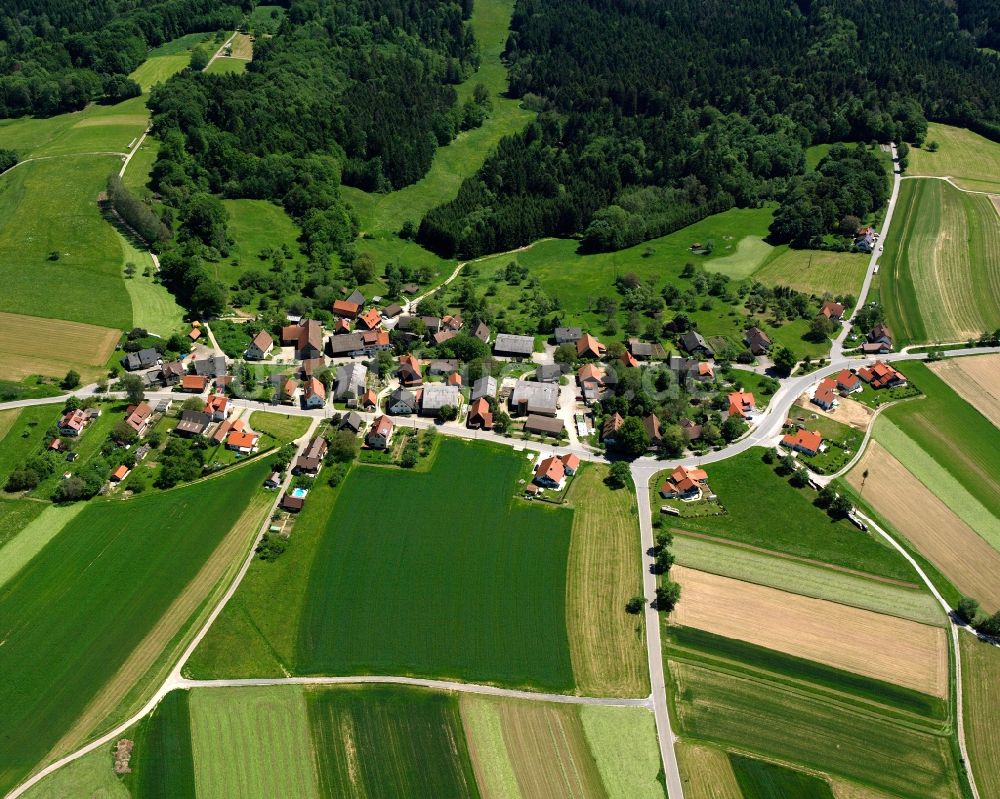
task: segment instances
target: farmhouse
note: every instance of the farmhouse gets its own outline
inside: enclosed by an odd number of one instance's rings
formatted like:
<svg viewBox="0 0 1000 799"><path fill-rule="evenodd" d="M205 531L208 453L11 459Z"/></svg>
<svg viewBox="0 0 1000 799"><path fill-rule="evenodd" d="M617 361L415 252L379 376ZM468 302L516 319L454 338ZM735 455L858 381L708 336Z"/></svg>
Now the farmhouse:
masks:
<svg viewBox="0 0 1000 799"><path fill-rule="evenodd" d="M347 302L353 303L359 306L359 307L363 306L365 302L365 298L363 294L359 289L355 289L347 298Z"/></svg>
<svg viewBox="0 0 1000 799"><path fill-rule="evenodd" d="M309 443L303 454L297 457L292 470L294 474L301 474L313 476L317 475L322 467L323 460L327 453L328 447L326 440L321 436L315 436Z"/></svg>
<svg viewBox="0 0 1000 799"><path fill-rule="evenodd" d="M293 513L298 513L304 507L305 498L301 496L294 496L290 493L285 492L279 504L281 509Z"/></svg>
<svg viewBox="0 0 1000 799"><path fill-rule="evenodd" d="M226 358L221 355L213 355L206 358L198 359L192 359L195 369L195 374L211 378L219 378L227 374L227 369Z"/></svg>
<svg viewBox="0 0 1000 799"><path fill-rule="evenodd" d="M629 352L638 360L661 359L666 358L666 353L663 348L659 343L644 342L635 338L630 338L627 343Z"/></svg>
<svg viewBox="0 0 1000 799"><path fill-rule="evenodd" d="M524 425L524 431L531 433L559 436L564 432L564 424L562 420L536 414L531 414L527 416Z"/></svg>
<svg viewBox="0 0 1000 799"><path fill-rule="evenodd" d="M442 330L432 335L431 338L432 343L436 346L440 345L453 338L458 334L452 330Z"/></svg>
<svg viewBox="0 0 1000 799"><path fill-rule="evenodd" d="M209 382L209 378L202 375L192 375L188 374L182 378L180 386L182 391L186 392L199 394L204 392L208 386Z"/></svg>
<svg viewBox="0 0 1000 799"><path fill-rule="evenodd" d="M836 386L839 391L849 394L862 390L863 386L858 375L848 369L844 369L836 375Z"/></svg>
<svg viewBox="0 0 1000 799"><path fill-rule="evenodd" d="M321 323L315 320L302 320L298 323L282 327L282 345L287 346L293 346L295 350L295 357L302 360L322 357L323 351L323 333Z"/></svg>
<svg viewBox="0 0 1000 799"><path fill-rule="evenodd" d="M231 413L233 409L228 397L216 394L209 396L208 400L204 409L204 413L208 414L213 420L219 422L225 420Z"/></svg>
<svg viewBox="0 0 1000 799"><path fill-rule="evenodd" d="M564 463L561 459L555 456L550 456L541 460L535 470L533 481L537 484L544 487L559 490L563 488L566 475Z"/></svg>
<svg viewBox="0 0 1000 799"><path fill-rule="evenodd" d="M604 371L597 365L590 363L583 366L578 370L577 377L578 382L584 394L585 398L592 399L597 399L599 390L604 386ZM587 398L588 392L594 395Z"/></svg>
<svg viewBox="0 0 1000 799"><path fill-rule="evenodd" d="M473 332L473 336L484 343L488 344L491 336L491 330L484 322L480 321L477 325Z"/></svg>
<svg viewBox="0 0 1000 799"><path fill-rule="evenodd" d="M400 388L393 391L389 396L387 404L387 409L389 413L396 415L408 415L416 412L418 403L416 395L414 393L403 388Z"/></svg>
<svg viewBox="0 0 1000 799"><path fill-rule="evenodd" d="M873 389L879 389L892 388L907 385L907 378L893 367L882 361L877 361L873 366L860 368L857 374L861 379L870 384Z"/></svg>
<svg viewBox="0 0 1000 799"><path fill-rule="evenodd" d="M822 442L822 436L817 432L801 429L793 434L786 434L782 439L781 443L785 447L804 454L812 456L816 454L819 450Z"/></svg>
<svg viewBox="0 0 1000 799"><path fill-rule="evenodd" d="M511 407L515 415L537 414L548 416L555 416L558 409L558 385L517 380L511 398Z"/></svg>
<svg viewBox="0 0 1000 799"><path fill-rule="evenodd" d="M131 372L157 365L160 359L158 351L153 348L145 348L133 353L129 353L121 359L121 364L126 370Z"/></svg>
<svg viewBox="0 0 1000 799"><path fill-rule="evenodd" d="M602 427L601 440L608 444L615 444L617 433L621 428L624 423L624 419L619 413L615 412L606 419Z"/></svg>
<svg viewBox="0 0 1000 799"><path fill-rule="evenodd" d="M332 305L332 312L334 316L344 319L353 319L357 317L360 311L360 303L352 302L348 300L335 300Z"/></svg>
<svg viewBox="0 0 1000 799"><path fill-rule="evenodd" d="M449 374L457 370L459 366L459 361L455 359L433 359L428 365L428 374L435 376L440 376Z"/></svg>
<svg viewBox="0 0 1000 799"><path fill-rule="evenodd" d="M607 348L594 337L588 333L584 333L576 343L577 357L584 359L598 359L604 356Z"/></svg>
<svg viewBox="0 0 1000 799"><path fill-rule="evenodd" d="M190 410L186 410L181 413L180 421L175 428L175 432L179 435L187 437L203 436L211 421L211 418L206 414L201 412Z"/></svg>
<svg viewBox="0 0 1000 799"><path fill-rule="evenodd" d="M302 403L305 408L321 408L325 406L326 400L326 390L321 381L314 377L307 379L303 385L302 396Z"/></svg>
<svg viewBox="0 0 1000 799"><path fill-rule="evenodd" d="M389 319L397 317L402 313L403 309L401 305L397 303L392 303L385 307L382 313L383 317Z"/></svg>
<svg viewBox="0 0 1000 799"><path fill-rule="evenodd" d="M756 411L755 398L751 392L738 391L732 392L728 395L729 406L728 411L730 416L736 416L745 420L749 420L752 415Z"/></svg>
<svg viewBox="0 0 1000 799"><path fill-rule="evenodd" d="M543 364L538 366L535 372L535 380L539 382L548 383L555 383L559 382L563 372L563 367L559 364Z"/></svg>
<svg viewBox="0 0 1000 799"><path fill-rule="evenodd" d="M247 360L263 360L270 354L274 344L272 336L265 330L261 330L252 340L246 349L244 355Z"/></svg>
<svg viewBox="0 0 1000 799"><path fill-rule="evenodd" d="M650 441L650 448L658 448L662 443L661 423L659 418L654 413L650 413L649 415L643 418L643 424Z"/></svg>
<svg viewBox="0 0 1000 799"><path fill-rule="evenodd" d="M428 416L438 415L443 407L448 406L458 407L461 400L461 395L458 387L437 383L431 383L424 386L421 404L421 415Z"/></svg>
<svg viewBox="0 0 1000 799"><path fill-rule="evenodd" d="M867 337L867 341L861 348L864 353L883 353L892 351L893 347L893 337L891 329L883 323L879 323L872 328Z"/></svg>
<svg viewBox="0 0 1000 799"><path fill-rule="evenodd" d="M762 330L755 325L747 329L744 340L748 348L753 355L758 356L767 355L771 349L772 343L768 335Z"/></svg>
<svg viewBox="0 0 1000 799"><path fill-rule="evenodd" d="M822 303L819 314L835 322L841 321L845 309L842 304L828 300Z"/></svg>
<svg viewBox="0 0 1000 799"><path fill-rule="evenodd" d="M701 334L693 330L689 330L682 335L679 341L680 346L691 355L695 355L709 357L713 356L713 351Z"/></svg>
<svg viewBox="0 0 1000 799"><path fill-rule="evenodd" d="M407 354L399 357L399 366L397 372L401 385L408 387L418 385L422 383L422 374L419 360L413 354Z"/></svg>
<svg viewBox="0 0 1000 799"><path fill-rule="evenodd" d="M394 428L394 423L390 417L383 415L376 418L368 432L366 440L368 445L375 449L386 449L390 443Z"/></svg>
<svg viewBox="0 0 1000 799"><path fill-rule="evenodd" d="M256 451L259 441L260 435L251 431L231 431L226 440L226 448L244 454L249 454Z"/></svg>
<svg viewBox="0 0 1000 799"><path fill-rule="evenodd" d="M60 433L65 436L79 436L88 423L88 419L86 413L81 409L76 409L66 413L60 420L58 424L58 428Z"/></svg>
<svg viewBox="0 0 1000 799"><path fill-rule="evenodd" d="M368 330L373 330L379 326L382 320L381 315L378 310L373 307L358 317L358 325Z"/></svg>
<svg viewBox="0 0 1000 799"><path fill-rule="evenodd" d="M494 344L493 351L495 355L519 358L530 357L534 349L534 338L530 336L517 335L505 333L501 333L496 336Z"/></svg>
<svg viewBox="0 0 1000 799"><path fill-rule="evenodd" d="M361 363L347 363L337 367L334 388L334 400L355 400L364 392L367 375L367 368Z"/></svg>
<svg viewBox="0 0 1000 799"><path fill-rule="evenodd" d="M467 427L474 429L481 429L490 430L493 426L493 414L488 401L485 397L481 397L471 402L467 418Z"/></svg>
<svg viewBox="0 0 1000 799"><path fill-rule="evenodd" d="M556 327L554 331L554 340L556 344L571 343L576 343L582 336L582 329L578 327Z"/></svg>
<svg viewBox="0 0 1000 799"><path fill-rule="evenodd" d="M707 487L708 474L702 469L678 466L668 477L660 489L661 496L668 499L675 498L689 500L699 498L702 494L702 490Z"/></svg>
<svg viewBox="0 0 1000 799"><path fill-rule="evenodd" d="M834 379L828 378L821 381L818 386L811 401L820 407L826 410L830 410L837 403L835 391L837 387L837 383Z"/></svg>
<svg viewBox="0 0 1000 799"><path fill-rule="evenodd" d="M489 375L485 375L474 381L472 386L470 398L473 402L482 398L496 397L497 393L497 382L495 378Z"/></svg>
<svg viewBox="0 0 1000 799"><path fill-rule="evenodd" d="M327 350L330 356L335 358L342 357L358 357L365 354L365 343L361 334L357 332L353 332L345 335L334 335L328 338L327 343Z"/></svg>
<svg viewBox="0 0 1000 799"><path fill-rule="evenodd" d="M866 253L871 253L874 248L876 238L876 234L873 228L865 226L859 229L856 234L854 245L856 249Z"/></svg>
<svg viewBox="0 0 1000 799"><path fill-rule="evenodd" d="M126 409L125 424L137 434L141 438L147 431L151 423L151 419L153 412L152 407L144 402L134 406L131 405Z"/></svg>

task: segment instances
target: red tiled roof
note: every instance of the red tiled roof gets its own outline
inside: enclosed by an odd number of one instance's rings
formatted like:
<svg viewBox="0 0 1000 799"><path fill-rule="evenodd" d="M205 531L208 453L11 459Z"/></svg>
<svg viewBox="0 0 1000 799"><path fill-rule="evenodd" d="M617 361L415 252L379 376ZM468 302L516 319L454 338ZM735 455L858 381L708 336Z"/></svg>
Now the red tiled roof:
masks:
<svg viewBox="0 0 1000 799"><path fill-rule="evenodd" d="M257 439L257 435L251 432L232 431L227 438L227 446L242 449L251 449L256 443Z"/></svg>
<svg viewBox="0 0 1000 799"><path fill-rule="evenodd" d="M370 434L383 437L387 437L392 431L394 427L394 423L391 418L385 415L379 416L374 422Z"/></svg>
<svg viewBox="0 0 1000 799"><path fill-rule="evenodd" d="M185 375L181 381L181 388L188 390L196 390L199 392L203 391L207 386L209 381L207 376L197 375Z"/></svg>
<svg viewBox="0 0 1000 799"><path fill-rule="evenodd" d="M729 406L729 414L734 415L743 416L755 409L755 398L751 392L736 391L728 394Z"/></svg>
<svg viewBox="0 0 1000 799"><path fill-rule="evenodd" d="M559 484L565 477L565 466L562 460L554 456L551 456L541 461L535 472L535 480L545 478Z"/></svg>
<svg viewBox="0 0 1000 799"><path fill-rule="evenodd" d="M844 369L836 375L836 385L841 389L850 391L860 383L860 378L848 369Z"/></svg>
<svg viewBox="0 0 1000 799"><path fill-rule="evenodd" d="M632 368L638 367L639 363L633 355L627 351L624 351L620 358L621 362L627 367Z"/></svg>
<svg viewBox="0 0 1000 799"><path fill-rule="evenodd" d="M358 304L344 300L335 300L332 306L332 310L335 315L349 317L356 317L360 310L360 306Z"/></svg>
<svg viewBox="0 0 1000 799"><path fill-rule="evenodd" d="M794 434L787 434L783 437L782 442L785 446L792 448L799 448L807 450L811 452L817 452L822 442L822 436L817 432L805 430L799 430Z"/></svg>
<svg viewBox="0 0 1000 799"><path fill-rule="evenodd" d="M122 480L130 473L128 467L124 465L120 465L112 474L112 479L116 481Z"/></svg>
<svg viewBox="0 0 1000 799"><path fill-rule="evenodd" d="M486 397L481 397L471 403L467 421L472 422L478 419L484 428L491 428L493 424L493 415Z"/></svg>
<svg viewBox="0 0 1000 799"><path fill-rule="evenodd" d="M577 352L579 357L589 353L594 356L599 356L603 354L606 348L598 340L588 333L584 333L577 342Z"/></svg>
<svg viewBox="0 0 1000 799"><path fill-rule="evenodd" d="M377 309L372 307L358 318L358 322L369 329L373 329L379 326L381 322L381 316Z"/></svg>
<svg viewBox="0 0 1000 799"><path fill-rule="evenodd" d="M573 470L575 471L580 465L580 459L576 454L568 453L561 456L560 457L566 469Z"/></svg>
<svg viewBox="0 0 1000 799"><path fill-rule="evenodd" d="M594 364L586 364L578 369L578 378L581 383L593 381L599 384L603 385L603 370L598 366Z"/></svg>

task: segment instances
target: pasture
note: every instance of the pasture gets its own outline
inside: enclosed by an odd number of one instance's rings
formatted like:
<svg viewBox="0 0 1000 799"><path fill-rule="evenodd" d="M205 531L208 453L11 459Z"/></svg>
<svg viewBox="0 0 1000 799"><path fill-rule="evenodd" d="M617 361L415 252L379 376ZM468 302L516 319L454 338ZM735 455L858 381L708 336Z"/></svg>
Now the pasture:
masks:
<svg viewBox="0 0 1000 799"><path fill-rule="evenodd" d="M312 732L319 774L320 795L325 796L360 796L390 799L434 797L479 797L476 779L469 757L457 697L423 690L397 687L374 687L308 691L308 719Z"/></svg>
<svg viewBox="0 0 1000 799"><path fill-rule="evenodd" d="M148 184L153 165L157 157L159 149L159 140L148 135L129 162L122 179L126 187L140 196L145 196L149 194Z"/></svg>
<svg viewBox="0 0 1000 799"><path fill-rule="evenodd" d="M668 696L674 698L679 733L712 743L846 778L905 799L961 796L948 733L939 732L938 725L895 721L872 704L845 703L842 698L826 696L810 690L808 684L789 684L773 681L766 673L742 674L718 666L712 667L670 659Z"/></svg>
<svg viewBox="0 0 1000 799"><path fill-rule="evenodd" d="M450 439L442 442L433 472L415 473L364 465L356 466L345 480L316 552L301 613L295 665L301 674L407 674L509 684L567 691L574 685L566 628L566 567L573 514L567 510L528 505L511 497L523 457L504 447L483 447ZM369 519L367 508L379 509Z"/></svg>
<svg viewBox="0 0 1000 799"><path fill-rule="evenodd" d="M744 799L782 799L795 796L808 797L812 799L833 799L833 794L827 782L811 775L769 762L734 754L729 755L735 777Z"/></svg>
<svg viewBox="0 0 1000 799"><path fill-rule="evenodd" d="M88 799L131 799L134 795L113 772L113 758L110 747L102 747L70 763L49 775L22 795L27 799L73 799L73 797L88 797ZM154 799L154 795L150 794L148 799Z"/></svg>
<svg viewBox="0 0 1000 799"><path fill-rule="evenodd" d="M122 276L122 251L116 232L101 216L96 201L109 173L116 170L119 162L115 157L78 156L26 163L0 177L0 278L6 290L0 296L0 311L67 320L121 330L132 326L132 307ZM58 260L50 260L50 253L59 253ZM52 192L52 186L61 186L60 192Z"/></svg>
<svg viewBox="0 0 1000 799"><path fill-rule="evenodd" d="M303 689L297 686L251 687L192 690L190 699L191 743L196 791L198 799L228 799L235 796L292 796L304 799L319 799L320 793L307 704Z"/></svg>
<svg viewBox="0 0 1000 799"><path fill-rule="evenodd" d="M1000 649L984 644L971 635L960 634L959 638L962 668L965 730L972 770L981 796L994 798L1000 795L1000 703L996 689L1000 681Z"/></svg>
<svg viewBox="0 0 1000 799"><path fill-rule="evenodd" d="M735 457L708 466L709 482L727 513L719 516L691 517L672 520L680 528L840 567L914 584L915 576L906 561L894 551L871 536L862 533L847 521L834 521L811 503L816 493L809 489L795 489L760 458L762 450L754 449ZM653 497L653 507L658 507L658 494ZM755 491L748 491L746 486L755 486Z"/></svg>
<svg viewBox="0 0 1000 799"><path fill-rule="evenodd" d="M1000 571L1000 554L964 522L896 459L876 441L871 441L862 459L848 475L846 480L869 504L945 576L962 594L975 597L990 611L1000 609L1000 588L996 576Z"/></svg>
<svg viewBox="0 0 1000 799"><path fill-rule="evenodd" d="M57 403L49 405L30 406L14 411L5 411L0 414L0 418L13 420L9 422L5 435L0 436L0 489L4 485L12 472L22 466L24 462L40 448L48 430L57 423L61 415L61 405Z"/></svg>
<svg viewBox="0 0 1000 799"><path fill-rule="evenodd" d="M963 193L943 180L905 180L900 189L898 206L899 224L893 226L886 241L878 283L881 302L885 305L887 321L895 334L897 347L911 343L947 343L961 341L1000 328L1000 217L987 196Z"/></svg>
<svg viewBox="0 0 1000 799"><path fill-rule="evenodd" d="M192 797L196 795L190 705L191 691L175 690L166 695L151 714L140 723L134 735L135 744L130 765L133 772L123 780L136 799L170 799L183 796ZM219 752L212 754L212 759L218 759Z"/></svg>
<svg viewBox="0 0 1000 799"><path fill-rule="evenodd" d="M22 526L10 531L16 534L9 538L0 551L0 589L16 576L62 529L66 524L78 515L85 507L84 503L58 506L40 502L26 500L14 502L5 502L3 506L12 505L26 505L39 511L35 517ZM18 519L23 518L23 512Z"/></svg>
<svg viewBox="0 0 1000 799"><path fill-rule="evenodd" d="M928 592L833 568L823 564L770 555L759 551L691 535L676 535L671 549L680 565L801 595L894 616L924 624L943 626L946 620L941 608Z"/></svg>
<svg viewBox="0 0 1000 799"><path fill-rule="evenodd" d="M583 706L578 709L587 742L596 762L609 799L665 799L663 786L657 778L662 768L658 746L654 718L650 711L640 708L621 708L594 706Z"/></svg>
<svg viewBox="0 0 1000 799"><path fill-rule="evenodd" d="M250 60L241 58L221 56L217 58L204 70L206 74L223 75L241 74L245 72L248 64Z"/></svg>
<svg viewBox="0 0 1000 799"><path fill-rule="evenodd" d="M260 411L254 411L249 416L248 423L251 429L259 433L270 435L281 444L288 443L298 439L305 434L309 427L311 421L308 417Z"/></svg>
<svg viewBox="0 0 1000 799"><path fill-rule="evenodd" d="M137 247L135 243L118 231L119 238L123 253L123 267L131 262L136 268L133 277L124 276L124 284L132 303L134 325L166 338L183 327L184 310L165 286L157 281L154 265L150 254L147 250Z"/></svg>
<svg viewBox="0 0 1000 799"><path fill-rule="evenodd" d="M271 260L259 256L267 248L280 249L284 247L297 258L299 253L298 238L301 230L280 206L265 200L235 200L223 200L223 205L229 215L228 231L234 242L230 250L231 258L207 265L218 279L230 285L235 283L242 274L249 272L270 274Z"/></svg>
<svg viewBox="0 0 1000 799"><path fill-rule="evenodd" d="M970 405L981 413L996 426L1000 428L1000 354L989 354L969 357L951 358L928 364L929 369Z"/></svg>
<svg viewBox="0 0 1000 799"><path fill-rule="evenodd" d="M683 598L672 615L673 623L748 642L756 645L941 697L948 695L948 658L946 637L942 629L868 611L678 566L671 571L672 577L683 586Z"/></svg>
<svg viewBox="0 0 1000 799"><path fill-rule="evenodd" d="M5 500L0 500L0 552L7 542L20 532L41 513L47 507L43 504L26 500ZM0 574L4 569L4 565L0 565ZM0 586L4 580L0 575ZM6 555L1 562L6 561Z"/></svg>
<svg viewBox="0 0 1000 799"><path fill-rule="evenodd" d="M0 685L0 704L5 708L0 733L0 791L7 791L51 752L51 756L67 751L101 723L127 692L141 683L141 673L131 674L118 688L117 698L107 691L121 670L141 656L154 660L160 652L143 649L149 635L164 628L164 619L180 595L197 608L207 596L192 589L205 564L242 515L245 503L257 492L268 465L258 461L189 486L123 501L91 501L0 590L0 670L7 677ZM174 620L167 642L175 638L186 618ZM66 731L75 729L80 737L70 741ZM67 568L67 564L80 564L82 568Z"/></svg>
<svg viewBox="0 0 1000 799"><path fill-rule="evenodd" d="M910 148L908 173L912 175L943 176L951 177L958 185L965 189L1000 193L1000 144L966 129L932 122L928 124L926 142L936 141L940 148L934 153L925 148Z"/></svg>
<svg viewBox="0 0 1000 799"><path fill-rule="evenodd" d="M793 249L782 246L774 249L773 253L753 273L753 278L768 286L786 286L801 292L821 295L829 293L835 296L849 294L856 296L860 291L870 257L862 253L846 252L848 253Z"/></svg>
<svg viewBox="0 0 1000 799"><path fill-rule="evenodd" d="M737 782L727 753L719 749L683 740L674 743L685 796L695 799L743 799L743 795Z"/></svg>
<svg viewBox="0 0 1000 799"><path fill-rule="evenodd" d="M132 72L130 77L138 83L144 93L148 93L154 86L165 81L188 66L190 59L190 52L183 52L177 54L169 55L151 56Z"/></svg>
<svg viewBox="0 0 1000 799"><path fill-rule="evenodd" d="M606 466L587 464L573 483L572 500L574 512L568 564L566 606L571 660L578 689L584 695L645 696L649 690L642 617L622 613L628 599L642 592L641 575L642 566L636 506L632 493L626 490L611 491L603 482L608 471Z"/></svg>
<svg viewBox="0 0 1000 799"><path fill-rule="evenodd" d="M142 133L148 120L143 98L137 97L112 105L91 104L82 110L45 118L33 117L0 120L0 147L15 149L21 159L32 157L94 152L125 153L129 142Z"/></svg>

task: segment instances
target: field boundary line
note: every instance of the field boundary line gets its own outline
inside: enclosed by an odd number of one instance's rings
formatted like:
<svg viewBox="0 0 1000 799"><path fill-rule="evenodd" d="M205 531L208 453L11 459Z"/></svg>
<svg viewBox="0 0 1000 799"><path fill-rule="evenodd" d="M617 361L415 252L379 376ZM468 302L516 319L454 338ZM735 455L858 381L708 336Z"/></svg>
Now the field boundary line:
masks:
<svg viewBox="0 0 1000 799"><path fill-rule="evenodd" d="M905 179L918 180L922 179L927 180L940 180L948 183L954 188L961 192L969 194L976 194L990 196L1000 196L1000 190L992 192L988 191L966 189L956 184L951 176L910 175L905 175L900 178Z"/></svg>

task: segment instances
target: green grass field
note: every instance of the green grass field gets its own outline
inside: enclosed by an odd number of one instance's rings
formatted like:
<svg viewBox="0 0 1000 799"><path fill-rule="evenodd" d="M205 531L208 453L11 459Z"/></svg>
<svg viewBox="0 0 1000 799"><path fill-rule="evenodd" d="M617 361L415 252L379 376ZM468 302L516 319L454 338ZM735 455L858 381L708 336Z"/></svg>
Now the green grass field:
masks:
<svg viewBox="0 0 1000 799"><path fill-rule="evenodd" d="M228 31L220 42L213 33L197 32L182 36L167 42L151 50L148 55L151 58L188 53L198 45L203 44L209 49L217 40L219 45L230 35Z"/></svg>
<svg viewBox="0 0 1000 799"><path fill-rule="evenodd" d="M328 522L313 565L299 625L296 670L304 674L412 674L568 690L574 686L566 629L566 567L572 514L566 510L527 505L512 498L514 483L521 471L521 457L504 448L486 448L452 440L443 441L433 472L421 474L360 465L349 474Z"/></svg>
<svg viewBox="0 0 1000 799"><path fill-rule="evenodd" d="M309 718L316 750L321 796L362 796L378 799L438 797L478 797L479 793L466 745L457 697L416 689L395 687L309 691L307 695Z"/></svg>
<svg viewBox="0 0 1000 799"><path fill-rule="evenodd" d="M808 596L896 616L931 625L943 626L946 620L939 606L929 593L867 578L815 564L770 556L764 553L716 541L677 534L672 548L678 563L684 566Z"/></svg>
<svg viewBox="0 0 1000 799"><path fill-rule="evenodd" d="M862 253L848 253L791 249L783 245L773 249L772 255L752 274L755 279L768 286L787 286L796 290L821 296L827 292L835 296L850 294L856 296L860 291L870 257Z"/></svg>
<svg viewBox="0 0 1000 799"><path fill-rule="evenodd" d="M0 500L0 549L40 514L45 508L45 504L24 500ZM2 577L0 577L0 584L2 584Z"/></svg>
<svg viewBox="0 0 1000 799"><path fill-rule="evenodd" d="M886 241L878 283L880 298L886 309L887 321L894 331L896 347L911 343L947 343L965 340L1000 327L1000 215L987 196L963 193L942 180L905 180L901 186L897 211L899 223L893 226Z"/></svg>
<svg viewBox="0 0 1000 799"><path fill-rule="evenodd" d="M665 799L663 785L658 779L661 769L654 719L649 711L639 708L618 708L594 706L581 706L579 710L587 742L596 761L609 799Z"/></svg>
<svg viewBox="0 0 1000 799"><path fill-rule="evenodd" d="M129 76L138 83L144 92L149 92L152 87L159 83L164 82L172 76L187 67L190 61L190 53L179 53L181 54L154 56L149 58Z"/></svg>
<svg viewBox="0 0 1000 799"><path fill-rule="evenodd" d="M831 475L843 470L856 454L864 438L864 432L828 417L817 415L816 419L810 418L812 411L793 408L790 414L806 417L802 423L807 430L817 432L822 436L826 449L813 456L799 454L798 459L816 474Z"/></svg>
<svg viewBox="0 0 1000 799"><path fill-rule="evenodd" d="M133 192L143 197L150 193L147 185L149 181L151 171L159 151L159 140L148 135L128 164L123 179L124 184Z"/></svg>
<svg viewBox="0 0 1000 799"><path fill-rule="evenodd" d="M185 312L165 286L155 280L155 270L151 255L147 250L138 248L135 244L119 232L118 237L123 251L123 270L125 264L131 263L135 265L136 271L132 277L124 276L124 284L130 298L133 311L133 325L142 328L166 338L173 333L185 328L183 320ZM149 275L145 274L147 269L151 271Z"/></svg>
<svg viewBox="0 0 1000 799"><path fill-rule="evenodd" d="M199 799L228 799L235 796L279 797L284 796L318 799L320 794L305 695L299 686L194 689L190 699L191 739L196 790Z"/></svg>
<svg viewBox="0 0 1000 799"><path fill-rule="evenodd" d="M85 506L82 502L64 506L56 506L36 501L27 501L28 504L41 509L41 513L22 527L15 531L16 533L4 546L0 552L0 588L14 578L64 527L82 511Z"/></svg>
<svg viewBox="0 0 1000 799"><path fill-rule="evenodd" d="M28 799L73 799L77 797L87 797L91 799L138 799L138 795L130 792L113 770L113 757L109 747L102 747L53 772L22 795Z"/></svg>
<svg viewBox="0 0 1000 799"><path fill-rule="evenodd" d="M249 62L245 59L221 56L211 63L205 70L206 74L220 75L243 74L246 70Z"/></svg>
<svg viewBox="0 0 1000 799"><path fill-rule="evenodd" d="M11 789L51 749L162 616L181 590L185 588L243 511L244 504L256 492L269 466L262 461L183 488L124 501L92 501L0 591L0 670L7 678L0 683L0 706L4 707L0 737L0 791Z"/></svg>
<svg viewBox="0 0 1000 799"><path fill-rule="evenodd" d="M812 799L833 799L834 795L828 783L816 777L775 764L730 753L730 760L736 779L745 799L786 799L786 797L800 797Z"/></svg>
<svg viewBox="0 0 1000 799"><path fill-rule="evenodd" d="M1000 144L968 130L932 122L928 126L926 142L936 141L939 146L938 152L931 152L924 148L910 148L908 173L912 175L949 176L965 189L1000 193Z"/></svg>
<svg viewBox="0 0 1000 799"><path fill-rule="evenodd" d="M901 556L869 535L863 533L846 521L835 522L811 503L815 493L808 489L796 489L760 460L762 450L754 449L739 456L707 466L709 483L728 513L724 515L673 519L667 522L678 527L797 556L886 577L912 582L914 578L911 568ZM658 490L659 482L651 488Z"/></svg>
<svg viewBox="0 0 1000 799"><path fill-rule="evenodd" d="M130 763L132 771L124 780L133 799L170 799L176 797L196 795L189 697L189 691L177 690L166 695L151 715L141 722L135 734L135 745ZM217 760L218 754L210 759Z"/></svg>
<svg viewBox="0 0 1000 799"><path fill-rule="evenodd" d="M963 692L966 738L972 769L981 797L994 799L1000 795L1000 702L997 695L996 687L1000 681L1000 650L978 641L973 635L959 635L962 664Z"/></svg>
<svg viewBox="0 0 1000 799"><path fill-rule="evenodd" d="M251 429L257 432L269 435L282 444L290 442L299 438L308 430L311 421L308 417L287 415L260 411L254 411L250 416L248 422Z"/></svg>
<svg viewBox="0 0 1000 799"><path fill-rule="evenodd" d="M13 417L13 421L9 422L5 433L0 436L0 489L6 483L10 474L21 466L27 458L34 454L41 446L48 430L57 423L61 415L61 406L57 404L25 407L19 410L12 410L0 412L0 419Z"/></svg>

